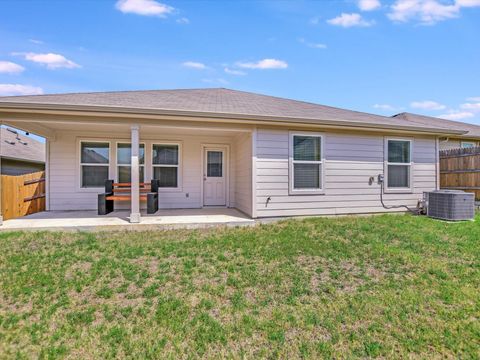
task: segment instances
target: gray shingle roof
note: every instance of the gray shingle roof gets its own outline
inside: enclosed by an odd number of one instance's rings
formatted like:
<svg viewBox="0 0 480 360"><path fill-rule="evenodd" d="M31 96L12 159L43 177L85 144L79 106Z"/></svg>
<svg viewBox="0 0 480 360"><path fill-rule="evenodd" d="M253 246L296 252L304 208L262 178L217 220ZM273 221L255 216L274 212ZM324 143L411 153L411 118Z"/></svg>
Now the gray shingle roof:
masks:
<svg viewBox="0 0 480 360"><path fill-rule="evenodd" d="M45 162L45 144L42 143L30 137L18 133L16 134L3 127L1 128L0 151L1 157L5 158L16 159L35 162Z"/></svg>
<svg viewBox="0 0 480 360"><path fill-rule="evenodd" d="M459 135L460 137L465 138L480 138L480 126L472 124L433 117L427 116L404 112L404 113L397 114L391 117L397 119L401 119L408 122L416 124L425 125L433 127L440 127L448 129L457 130L461 130L468 131L468 133L463 135Z"/></svg>
<svg viewBox="0 0 480 360"><path fill-rule="evenodd" d="M119 111L123 109L143 111L171 111L210 114L224 114L234 116L271 117L280 119L299 119L314 123L319 123L332 121L339 124L344 123L353 123L359 126L372 126L403 129L410 128L426 131L432 127L417 123L406 124L404 120L361 112L343 109L306 102L222 88L212 88L208 89L190 89L110 92L82 93L0 97L0 107L11 107L17 104L53 108L63 106L94 107L98 109L107 109L111 111ZM439 125L433 129L443 129Z"/></svg>

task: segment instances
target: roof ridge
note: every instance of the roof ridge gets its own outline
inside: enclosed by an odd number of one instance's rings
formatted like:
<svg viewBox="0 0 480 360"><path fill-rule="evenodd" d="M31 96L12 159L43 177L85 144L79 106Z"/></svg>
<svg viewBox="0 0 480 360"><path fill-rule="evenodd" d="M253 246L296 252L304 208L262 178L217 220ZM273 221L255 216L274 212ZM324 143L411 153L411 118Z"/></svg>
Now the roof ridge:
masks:
<svg viewBox="0 0 480 360"><path fill-rule="evenodd" d="M165 89L156 89L134 90L123 90L101 91L89 91L81 92L81 91L61 93L46 93L42 94L20 95L16 95L0 96L0 99L10 98L25 97L42 97L46 96L69 95L95 94L103 94L126 93L151 92L176 91L184 91L207 90L220 90L222 89L236 91L236 90L229 89L218 87L214 87L210 88L206 87L207 88L187 88Z"/></svg>
<svg viewBox="0 0 480 360"><path fill-rule="evenodd" d="M309 101L295 99L282 97L273 95L269 95L258 93L241 90L232 89L226 88L218 88L220 89L229 90L229 91L246 93L247 94L251 94L264 97L290 101L316 106L320 106L331 109L346 111L362 114L372 115L385 118L386 119L391 118L388 116L386 116L378 114L371 113L363 111L354 110L322 104L317 103Z"/></svg>

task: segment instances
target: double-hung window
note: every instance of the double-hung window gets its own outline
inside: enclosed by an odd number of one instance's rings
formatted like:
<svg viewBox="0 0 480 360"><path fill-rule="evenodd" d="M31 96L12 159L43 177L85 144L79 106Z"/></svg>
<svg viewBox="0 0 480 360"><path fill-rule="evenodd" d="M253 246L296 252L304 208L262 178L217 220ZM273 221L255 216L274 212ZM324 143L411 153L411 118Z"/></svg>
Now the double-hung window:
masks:
<svg viewBox="0 0 480 360"><path fill-rule="evenodd" d="M105 182L109 177L110 149L110 142L100 142L82 141L80 144L80 150L81 154L80 156L81 188L97 188L105 186Z"/></svg>
<svg viewBox="0 0 480 360"><path fill-rule="evenodd" d="M131 182L131 143L117 143L117 174L118 182L122 183L126 183ZM139 178L141 183L145 182L144 181L145 147L145 144L139 144Z"/></svg>
<svg viewBox="0 0 480 360"><path fill-rule="evenodd" d="M180 165L181 153L180 144L170 144L153 144L152 151L153 179L159 180L159 187L176 189L180 188Z"/></svg>
<svg viewBox="0 0 480 360"><path fill-rule="evenodd" d="M324 162L323 145L323 135L316 133L290 133L290 137L289 172L289 190L291 194L323 193L323 166Z"/></svg>
<svg viewBox="0 0 480 360"><path fill-rule="evenodd" d="M408 139L386 139L386 148L387 152L386 157L386 190L400 191L405 190L410 191L412 187L412 140Z"/></svg>

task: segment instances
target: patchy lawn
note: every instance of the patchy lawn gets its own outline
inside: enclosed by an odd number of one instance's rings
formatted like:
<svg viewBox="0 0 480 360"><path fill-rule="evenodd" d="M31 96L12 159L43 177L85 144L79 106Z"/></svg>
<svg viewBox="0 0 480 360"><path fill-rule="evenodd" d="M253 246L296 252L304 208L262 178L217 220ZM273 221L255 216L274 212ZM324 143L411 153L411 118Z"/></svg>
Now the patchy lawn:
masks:
<svg viewBox="0 0 480 360"><path fill-rule="evenodd" d="M142 358L212 357L221 358L315 358L320 357L455 358L479 358L480 352L480 217L474 222L452 224L410 216L386 215L367 218L311 219L300 221L289 221L252 228L194 231L91 233L0 233L0 358L110 358L119 357Z"/></svg>

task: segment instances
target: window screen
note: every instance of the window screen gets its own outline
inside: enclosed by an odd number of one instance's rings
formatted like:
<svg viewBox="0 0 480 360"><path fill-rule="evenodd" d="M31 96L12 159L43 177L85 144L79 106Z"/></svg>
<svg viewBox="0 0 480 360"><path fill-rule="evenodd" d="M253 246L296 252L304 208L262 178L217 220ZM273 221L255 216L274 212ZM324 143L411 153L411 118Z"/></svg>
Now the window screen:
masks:
<svg viewBox="0 0 480 360"><path fill-rule="evenodd" d="M159 187L166 188L177 188L179 185L179 145L175 144L154 144L152 149L153 177L159 181Z"/></svg>
<svg viewBox="0 0 480 360"><path fill-rule="evenodd" d="M105 181L108 180L109 170L109 142L81 142L81 157L80 161L81 175L81 187L88 188L95 187L101 187L105 186Z"/></svg>

